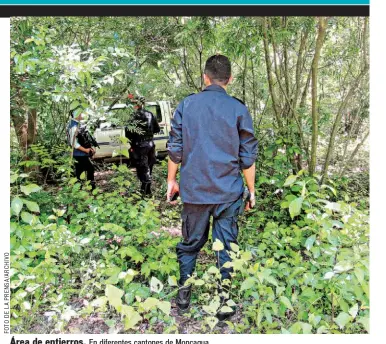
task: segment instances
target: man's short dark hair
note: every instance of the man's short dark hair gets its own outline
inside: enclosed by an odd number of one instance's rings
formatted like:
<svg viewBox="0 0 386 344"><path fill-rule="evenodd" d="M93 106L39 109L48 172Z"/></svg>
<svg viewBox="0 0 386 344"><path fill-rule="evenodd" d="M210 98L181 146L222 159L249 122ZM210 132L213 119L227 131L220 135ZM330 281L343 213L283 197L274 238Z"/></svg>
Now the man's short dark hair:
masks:
<svg viewBox="0 0 386 344"><path fill-rule="evenodd" d="M229 60L226 56L217 54L219 55L214 55L209 58L206 62L204 72L209 78L211 82L215 84L219 83L224 85L228 83L231 75L231 64Z"/></svg>

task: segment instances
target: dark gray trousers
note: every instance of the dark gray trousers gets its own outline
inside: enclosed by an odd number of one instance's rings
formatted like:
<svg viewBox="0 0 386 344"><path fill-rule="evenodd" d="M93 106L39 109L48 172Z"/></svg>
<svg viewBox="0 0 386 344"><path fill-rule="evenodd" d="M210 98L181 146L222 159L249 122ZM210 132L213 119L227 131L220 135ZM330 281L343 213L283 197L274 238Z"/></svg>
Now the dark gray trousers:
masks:
<svg viewBox="0 0 386 344"><path fill-rule="evenodd" d="M191 276L195 268L198 253L208 240L210 225L210 218L213 217L213 221L212 236L213 242L217 239L223 243L224 249L219 252L218 261L220 268L222 279L230 279L230 275L231 269L223 267L224 263L231 260L227 251L231 251L230 243L237 243L238 229L237 221L238 215L242 213L243 209L243 203L242 196L237 200L229 203L221 204L194 204L184 203L182 213L182 230L183 240L177 244L177 255L180 267L180 285L184 284L187 279Z"/></svg>

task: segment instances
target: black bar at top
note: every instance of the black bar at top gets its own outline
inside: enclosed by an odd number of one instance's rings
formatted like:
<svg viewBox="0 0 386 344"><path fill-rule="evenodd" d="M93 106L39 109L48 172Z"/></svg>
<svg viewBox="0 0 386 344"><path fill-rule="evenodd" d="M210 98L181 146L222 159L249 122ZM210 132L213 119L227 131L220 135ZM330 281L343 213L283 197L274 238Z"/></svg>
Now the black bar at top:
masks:
<svg viewBox="0 0 386 344"><path fill-rule="evenodd" d="M56 6L48 5L36 5L32 6L24 5L22 6L0 5L0 17L23 16L369 16L369 5L260 5L210 5L206 6L198 5L188 5L184 6L176 5L150 5L146 6L140 5L86 5L60 5Z"/></svg>

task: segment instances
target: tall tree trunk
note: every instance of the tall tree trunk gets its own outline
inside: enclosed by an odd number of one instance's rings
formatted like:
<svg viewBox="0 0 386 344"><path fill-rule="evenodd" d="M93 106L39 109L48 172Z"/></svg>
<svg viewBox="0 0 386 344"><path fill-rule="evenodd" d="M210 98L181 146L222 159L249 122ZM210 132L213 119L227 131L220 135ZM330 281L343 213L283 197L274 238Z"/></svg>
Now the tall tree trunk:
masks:
<svg viewBox="0 0 386 344"><path fill-rule="evenodd" d="M341 121L343 113L346 109L348 103L355 91L359 85L363 77L367 74L369 67L367 64L361 72L357 77L352 83L346 95L339 108L335 119L330 137L329 144L325 160L322 176L321 183L323 183L327 174L328 169L331 158L334 151L334 147L336 135L338 131Z"/></svg>
<svg viewBox="0 0 386 344"><path fill-rule="evenodd" d="M345 164L344 162L340 172L340 176L343 176L347 168L353 160L353 159L359 150L363 145L366 141L369 135L369 130L362 139L357 145Z"/></svg>
<svg viewBox="0 0 386 344"><path fill-rule="evenodd" d="M311 151L309 169L309 173L311 176L315 172L316 162L316 155L318 136L318 122L317 101L317 87L318 67L318 63L326 32L327 24L327 18L319 18L319 23L318 36L317 38L315 52L312 64L312 75L311 79L312 85L312 128Z"/></svg>
<svg viewBox="0 0 386 344"><path fill-rule="evenodd" d="M323 169L322 178L320 182L323 183L327 175L329 164L334 151L335 138L339 128L341 121L343 113L346 109L347 105L357 88L360 84L362 80L367 74L369 70L369 65L367 55L367 51L368 37L367 33L368 19L365 18L363 31L362 50L363 65L362 69L360 73L352 83L347 93L340 106L336 117L334 123L330 137L329 144L327 152ZM360 149L361 145L356 148ZM352 157L357 153L355 153Z"/></svg>
<svg viewBox="0 0 386 344"><path fill-rule="evenodd" d="M269 89L271 96L273 107L274 112L277 122L280 131L281 127L282 129L282 124L280 115L280 111L278 107L278 103L274 89L273 84L270 55L268 42L267 27L267 17L265 17L262 25L263 33L263 38L265 55L267 74Z"/></svg>
<svg viewBox="0 0 386 344"><path fill-rule="evenodd" d="M26 155L28 147L34 143L35 143L37 132L37 113L36 109L30 109L27 115L27 119L23 116L19 114L11 113L11 118L16 134L18 140L19 146L23 154Z"/></svg>
<svg viewBox="0 0 386 344"><path fill-rule="evenodd" d="M246 83L247 65L247 49L245 49L244 52L244 59L243 74L242 91L242 99L245 104L246 100Z"/></svg>

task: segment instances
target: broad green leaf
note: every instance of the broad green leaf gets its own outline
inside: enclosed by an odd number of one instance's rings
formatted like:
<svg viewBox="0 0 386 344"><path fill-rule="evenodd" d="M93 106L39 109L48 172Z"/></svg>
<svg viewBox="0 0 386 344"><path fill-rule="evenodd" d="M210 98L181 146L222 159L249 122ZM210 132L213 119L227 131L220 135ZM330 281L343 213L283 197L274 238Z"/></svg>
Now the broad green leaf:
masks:
<svg viewBox="0 0 386 344"><path fill-rule="evenodd" d="M331 202L327 202L327 204L325 206L326 209L332 210L338 212L342 211L341 210L341 205L339 203Z"/></svg>
<svg viewBox="0 0 386 344"><path fill-rule="evenodd" d="M240 291L251 289L256 283L256 279L251 277L249 277L245 280L244 280L241 286Z"/></svg>
<svg viewBox="0 0 386 344"><path fill-rule="evenodd" d="M74 110L76 108L80 105L79 101L75 101L77 100L73 101L70 105L70 110ZM74 117L76 117L75 115Z"/></svg>
<svg viewBox="0 0 386 344"><path fill-rule="evenodd" d="M334 319L334 322L338 325L340 329L343 329L347 324L352 319L350 315L344 312L341 312L338 316L338 317Z"/></svg>
<svg viewBox="0 0 386 344"><path fill-rule="evenodd" d="M293 311L294 310L292 305L290 301L287 297L283 296L281 296L280 299L281 303L283 304L289 309Z"/></svg>
<svg viewBox="0 0 386 344"><path fill-rule="evenodd" d="M201 286L205 284L205 282L201 279L196 280L194 281L194 285L199 286Z"/></svg>
<svg viewBox="0 0 386 344"><path fill-rule="evenodd" d="M124 136L120 136L119 138L121 143L123 144L127 144L128 142L128 138Z"/></svg>
<svg viewBox="0 0 386 344"><path fill-rule="evenodd" d="M290 327L289 331L293 334L296 334L301 333L299 332L303 330L302 327L302 323L300 322L296 322Z"/></svg>
<svg viewBox="0 0 386 344"><path fill-rule="evenodd" d="M323 184L321 187L322 189L327 188L331 190L336 197L337 195L336 189L328 185Z"/></svg>
<svg viewBox="0 0 386 344"><path fill-rule="evenodd" d="M23 201L18 197L14 197L11 203L11 208L14 213L18 216L23 206Z"/></svg>
<svg viewBox="0 0 386 344"><path fill-rule="evenodd" d="M307 250L310 250L313 246L314 243L316 239L316 235L313 235L308 238L307 239L304 246L305 246Z"/></svg>
<svg viewBox="0 0 386 344"><path fill-rule="evenodd" d="M22 303L24 310L31 310L31 306L30 302L26 301L25 301Z"/></svg>
<svg viewBox="0 0 386 344"><path fill-rule="evenodd" d="M122 299L121 299L124 293L124 291L112 285L107 285L105 290L105 294L107 297L109 301L109 303L117 309L118 308L122 305Z"/></svg>
<svg viewBox="0 0 386 344"><path fill-rule="evenodd" d="M307 323L303 323L305 322L301 323L303 334L311 334L312 332L312 325Z"/></svg>
<svg viewBox="0 0 386 344"><path fill-rule="evenodd" d="M316 317L313 313L310 313L308 317L308 319L309 323L313 325L313 326L317 326L318 324L321 320L321 316L317 315Z"/></svg>
<svg viewBox="0 0 386 344"><path fill-rule="evenodd" d="M15 289L19 287L23 282L24 281L24 277L22 275L20 279L11 281L10 286L11 289Z"/></svg>
<svg viewBox="0 0 386 344"><path fill-rule="evenodd" d="M213 244L212 249L215 251L220 251L224 249L224 247L223 243L219 240L217 238Z"/></svg>
<svg viewBox="0 0 386 344"><path fill-rule="evenodd" d="M219 269L217 267L213 266L211 266L208 270L207 272L211 274L215 274L219 273Z"/></svg>
<svg viewBox="0 0 386 344"><path fill-rule="evenodd" d="M360 283L362 284L364 280L364 276L365 274L363 269L358 267L359 268L355 268L354 272L359 282Z"/></svg>
<svg viewBox="0 0 386 344"><path fill-rule="evenodd" d="M101 296L103 297L100 297L92 301L91 304L92 307L96 307L101 308L105 306L108 300L109 299L105 296Z"/></svg>
<svg viewBox="0 0 386 344"><path fill-rule="evenodd" d="M26 288L25 289L26 291L30 293L34 292L34 291L40 287L40 285L38 284L31 284Z"/></svg>
<svg viewBox="0 0 386 344"><path fill-rule="evenodd" d="M157 306L161 311L167 315L169 315L171 310L171 303L167 301L159 301L157 305Z"/></svg>
<svg viewBox="0 0 386 344"><path fill-rule="evenodd" d="M230 243L230 248L231 246L232 251L237 252L239 252L239 247L238 245L234 243Z"/></svg>
<svg viewBox="0 0 386 344"><path fill-rule="evenodd" d="M289 210L291 218L293 218L298 215L300 214L301 209L303 201L303 198L301 197L299 197L295 199L289 204Z"/></svg>
<svg viewBox="0 0 386 344"><path fill-rule="evenodd" d="M271 312L267 309L265 307L264 311L264 315L268 323L272 324L272 317Z"/></svg>
<svg viewBox="0 0 386 344"><path fill-rule="evenodd" d="M40 212L40 210L39 206L36 202L30 201L23 199L23 203L26 204L27 207L30 211L38 213Z"/></svg>
<svg viewBox="0 0 386 344"><path fill-rule="evenodd" d="M127 148L123 148L125 149L120 150L120 154L128 158L130 157L129 154L129 152Z"/></svg>
<svg viewBox="0 0 386 344"><path fill-rule="evenodd" d="M163 283L156 278L154 277L152 277L150 283L150 289L152 292L159 293L162 291L163 287Z"/></svg>
<svg viewBox="0 0 386 344"><path fill-rule="evenodd" d="M235 264L235 262L228 261L224 263L223 268L230 268L234 266L235 265L239 265L237 266L241 268L242 266L242 262L239 261L241 260L238 260L236 261L241 263L241 265L239 264ZM236 269L237 271L237 268Z"/></svg>
<svg viewBox="0 0 386 344"><path fill-rule="evenodd" d="M213 317L207 317L205 318L205 322L207 323L211 330L213 330L213 329L216 325L218 323L218 319L217 318L212 316Z"/></svg>
<svg viewBox="0 0 386 344"><path fill-rule="evenodd" d="M245 261L248 261L252 259L252 253L250 251L246 251L241 254L241 259Z"/></svg>
<svg viewBox="0 0 386 344"><path fill-rule="evenodd" d="M328 330L326 326L322 326L317 329L317 334L324 334L328 333Z"/></svg>
<svg viewBox="0 0 386 344"><path fill-rule="evenodd" d="M10 182L11 184L15 182L16 182L17 178L18 180L19 175L17 174L11 174L10 178Z"/></svg>
<svg viewBox="0 0 386 344"><path fill-rule="evenodd" d="M34 221L34 216L31 214L27 212L23 212L22 211L21 216L22 221L26 223L31 225Z"/></svg>
<svg viewBox="0 0 386 344"><path fill-rule="evenodd" d="M270 283L275 286L278 287L278 283L276 279L272 276L268 276L264 278L266 279L265 280L269 283Z"/></svg>
<svg viewBox="0 0 386 344"><path fill-rule="evenodd" d="M229 299L226 303L227 305L231 307L236 306L236 304L233 300Z"/></svg>
<svg viewBox="0 0 386 344"><path fill-rule="evenodd" d="M65 311L61 314L61 319L66 320L64 321L68 322L72 319L70 318L77 316L76 310L75 312L71 307L67 307Z"/></svg>
<svg viewBox="0 0 386 344"><path fill-rule="evenodd" d="M296 175L291 175L288 177L287 178L283 186L289 186L291 185L296 181L297 177Z"/></svg>
<svg viewBox="0 0 386 344"><path fill-rule="evenodd" d="M330 279L336 274L332 271L328 272L324 275L324 276L323 278L327 280L328 279Z"/></svg>
<svg viewBox="0 0 386 344"><path fill-rule="evenodd" d="M101 230L107 231L111 231L113 233L117 235L122 235L126 233L126 230L122 227L118 225L111 223L105 223L101 228ZM121 250L124 250L129 248L123 248L119 250L118 253L120 253L122 258L123 258L129 254L126 254L122 256Z"/></svg>
<svg viewBox="0 0 386 344"><path fill-rule="evenodd" d="M133 307L127 306L130 307L130 310L125 312L127 314L125 314L126 316L124 320L124 326L125 330L132 329L142 320L142 318L139 313L132 308Z"/></svg>
<svg viewBox="0 0 386 344"><path fill-rule="evenodd" d="M170 286L178 286L176 276L169 276L168 278L168 282Z"/></svg>
<svg viewBox="0 0 386 344"><path fill-rule="evenodd" d="M158 299L152 297L148 297L143 303L142 306L145 311L149 311L153 308L158 305L159 301Z"/></svg>
<svg viewBox="0 0 386 344"><path fill-rule="evenodd" d="M82 172L80 176L81 181L82 180L85 180L86 178L86 173L84 172Z"/></svg>
<svg viewBox="0 0 386 344"><path fill-rule="evenodd" d="M57 209L53 208L53 210L57 217L62 217L66 211L65 209Z"/></svg>
<svg viewBox="0 0 386 344"><path fill-rule="evenodd" d="M336 273L340 273L348 271L352 269L353 267L352 262L348 261L339 261L334 267L334 272Z"/></svg>
<svg viewBox="0 0 386 344"><path fill-rule="evenodd" d="M262 320L264 315L263 312L263 308L260 307L257 312L256 323L259 327L260 325L260 324Z"/></svg>
<svg viewBox="0 0 386 344"><path fill-rule="evenodd" d="M223 306L222 308L221 306L220 312L225 313L229 313L233 312L233 309L231 307L227 306Z"/></svg>
<svg viewBox="0 0 386 344"><path fill-rule="evenodd" d="M80 244L85 245L89 243L92 239L87 237L85 238L84 238L80 240Z"/></svg>
<svg viewBox="0 0 386 344"><path fill-rule="evenodd" d="M129 283L133 280L136 275L138 275L138 272L132 269L128 269L128 270L125 274L124 281L125 279L125 283Z"/></svg>
<svg viewBox="0 0 386 344"><path fill-rule="evenodd" d="M211 315L214 315L218 312L216 312L217 310L212 309L210 306L206 305L204 305L203 308L203 310L207 313Z"/></svg>
<svg viewBox="0 0 386 344"><path fill-rule="evenodd" d="M353 318L354 320L358 312L359 306L358 308L358 304L356 304L350 308L348 312L349 312L349 313Z"/></svg>
<svg viewBox="0 0 386 344"><path fill-rule="evenodd" d="M42 188L35 184L27 184L29 185L21 186L20 189L24 194L29 195L32 193L37 192Z"/></svg>
<svg viewBox="0 0 386 344"><path fill-rule="evenodd" d="M365 329L368 333L370 332L369 329L369 317L361 317L360 319L359 317L357 321L363 325Z"/></svg>
<svg viewBox="0 0 386 344"><path fill-rule="evenodd" d="M220 306L220 303L217 298L217 300L213 300L209 305L205 305L203 306L203 310L207 313L211 315L215 315L217 312Z"/></svg>

